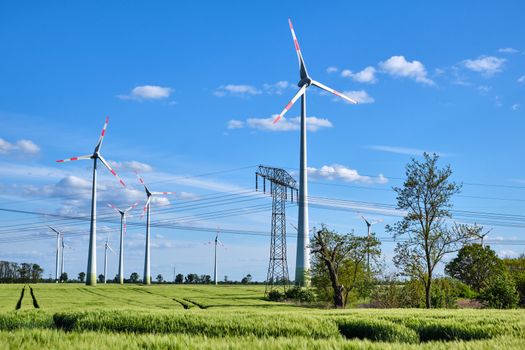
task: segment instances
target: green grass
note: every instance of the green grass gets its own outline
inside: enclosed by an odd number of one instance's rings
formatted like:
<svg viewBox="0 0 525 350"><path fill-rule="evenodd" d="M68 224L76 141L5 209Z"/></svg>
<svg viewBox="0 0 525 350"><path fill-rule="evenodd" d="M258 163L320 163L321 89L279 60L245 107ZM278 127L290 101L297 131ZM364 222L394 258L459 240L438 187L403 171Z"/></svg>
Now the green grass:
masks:
<svg viewBox="0 0 525 350"><path fill-rule="evenodd" d="M264 286L220 286L156 285L147 287L140 285L103 285L88 287L78 284L32 284L40 309L34 309L28 286L20 310L14 311L23 285L0 285L0 343L6 348L54 348L58 349L85 348L142 348L265 349L269 348L286 349L302 348L326 349L484 349L504 347L508 349L525 348L525 310L484 310L356 309L338 310L307 308L292 304L268 302L263 299Z"/></svg>

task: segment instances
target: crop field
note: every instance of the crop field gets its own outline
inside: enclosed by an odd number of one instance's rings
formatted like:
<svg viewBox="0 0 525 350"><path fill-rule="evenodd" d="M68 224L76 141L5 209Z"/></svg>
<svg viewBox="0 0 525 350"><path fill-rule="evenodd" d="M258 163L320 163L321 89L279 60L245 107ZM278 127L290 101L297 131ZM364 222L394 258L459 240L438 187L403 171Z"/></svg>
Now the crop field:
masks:
<svg viewBox="0 0 525 350"><path fill-rule="evenodd" d="M20 298L24 284L0 285L0 343L3 348L24 349L44 348L63 349L103 348L108 349L185 349L189 348L208 349L412 349L525 349L525 310L478 310L362 309L330 310L285 303L268 302L263 299L264 286L243 286L137 285L87 287L79 284L39 284L25 286L23 299Z"/></svg>

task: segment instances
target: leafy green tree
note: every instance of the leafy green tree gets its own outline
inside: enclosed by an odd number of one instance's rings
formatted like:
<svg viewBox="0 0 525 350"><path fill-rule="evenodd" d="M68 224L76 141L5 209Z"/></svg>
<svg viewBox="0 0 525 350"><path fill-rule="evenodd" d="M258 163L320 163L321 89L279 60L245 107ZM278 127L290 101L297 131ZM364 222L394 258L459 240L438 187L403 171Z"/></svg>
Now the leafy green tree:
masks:
<svg viewBox="0 0 525 350"><path fill-rule="evenodd" d="M103 283L104 281L104 275L102 274L101 273L98 277L98 281L99 283Z"/></svg>
<svg viewBox="0 0 525 350"><path fill-rule="evenodd" d="M487 287L483 288L480 293L478 299L486 304L488 307L502 309L507 309L514 308L518 305L519 299L519 295L516 289L514 282L509 273L504 273L497 276L491 280Z"/></svg>
<svg viewBox="0 0 525 350"><path fill-rule="evenodd" d="M185 283L190 284L198 283L199 277L198 275L194 273L189 273L191 274L187 274L187 276L185 278Z"/></svg>
<svg viewBox="0 0 525 350"><path fill-rule="evenodd" d="M139 277L140 277L138 273L134 272L132 274L131 272L130 278L130 282L133 283L138 283L139 279Z"/></svg>
<svg viewBox="0 0 525 350"><path fill-rule="evenodd" d="M512 277L516 285L518 292L520 296L520 305L525 305L525 254L523 254L517 258L504 258L503 260L504 264Z"/></svg>
<svg viewBox="0 0 525 350"><path fill-rule="evenodd" d="M160 274L158 274L156 278L156 279L159 284L163 282L164 280L162 275Z"/></svg>
<svg viewBox="0 0 525 350"><path fill-rule="evenodd" d="M78 280L82 283L84 282L86 274L84 273L86 272L80 272L78 275Z"/></svg>
<svg viewBox="0 0 525 350"><path fill-rule="evenodd" d="M59 280L61 282L67 282L68 280L68 274L65 272L64 272L60 275Z"/></svg>
<svg viewBox="0 0 525 350"><path fill-rule="evenodd" d="M380 255L379 242L374 236L373 238L355 236L353 233L342 235L329 230L323 225L322 229L315 233L310 246L313 255L312 284L318 291L319 296L323 296L326 299L332 299L334 307L339 308L344 308L348 301L349 294L360 287L358 286L368 279L370 275L367 270L366 263L367 251L373 260Z"/></svg>
<svg viewBox="0 0 525 350"><path fill-rule="evenodd" d="M500 274L504 273L506 269L502 260L497 255L495 251L488 246L483 246L477 243L463 246L458 252L457 257L450 261L445 267L445 272L450 276L468 285L478 292L483 288L487 286L491 279Z"/></svg>
<svg viewBox="0 0 525 350"><path fill-rule="evenodd" d="M179 273L179 274L176 275L175 282L176 284L180 284L184 282L184 275Z"/></svg>
<svg viewBox="0 0 525 350"><path fill-rule="evenodd" d="M472 236L472 229L465 225L456 225L451 229L447 227L446 220L451 218L452 196L460 191L460 185L449 180L452 173L450 166L441 169L437 167L438 155L431 155L424 153L422 163L414 158L406 167L406 178L402 187L393 187L397 195L397 208L406 212L405 216L393 226L387 226L387 231L393 233L395 238L402 237L405 241L397 244L395 251L394 263L400 270L402 275L418 280L423 285L425 292L425 308L431 308L431 292L434 270L446 254L457 251L465 241Z"/></svg>
<svg viewBox="0 0 525 350"><path fill-rule="evenodd" d="M246 276L242 278L241 283L243 284L247 284L251 283L252 279L252 275L251 274L247 274Z"/></svg>
<svg viewBox="0 0 525 350"><path fill-rule="evenodd" d="M31 280L34 284L35 283L42 279L42 275L44 270L37 264L32 264L31 271Z"/></svg>

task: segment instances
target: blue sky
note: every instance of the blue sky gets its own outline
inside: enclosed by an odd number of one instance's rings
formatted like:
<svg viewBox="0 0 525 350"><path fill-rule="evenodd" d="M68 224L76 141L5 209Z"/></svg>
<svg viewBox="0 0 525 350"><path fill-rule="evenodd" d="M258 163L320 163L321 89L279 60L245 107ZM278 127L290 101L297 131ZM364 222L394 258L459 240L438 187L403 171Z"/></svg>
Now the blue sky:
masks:
<svg viewBox="0 0 525 350"><path fill-rule="evenodd" d="M375 227L379 237L387 237L383 226L398 219L392 211L396 196L390 188L400 185L406 162L426 151L441 153L441 164L451 164L455 180L464 184L462 194L455 199L455 209L460 211L457 221L482 223L492 230L489 237L500 256L522 254L525 177L521 160L525 102L525 28L522 23L525 6L517 0L502 3L445 1L426 3L332 2L329 6L311 2L275 2L253 3L225 2L157 3L85 2L47 4L36 2L4 2L0 7L0 208L73 216L87 216L89 204L90 162L59 164L54 160L92 152L106 115L111 117L102 152L130 187L124 191L101 167L99 215L107 221L99 224L101 242L109 231L114 248L117 244L118 219L105 204L109 201L122 206L145 200L132 171L138 169L154 190L178 191L174 197L160 198L153 206L153 221L179 225L177 229L153 228L152 274L172 278L172 272L212 274L213 265L212 247L206 244L215 233L183 229L179 226L229 229L221 235L227 249L220 250L220 275L238 279L250 272L258 281L265 278L269 248L270 198L253 194L256 165L261 164L283 167L293 174L297 173L299 136L295 119L300 113L296 105L275 128L268 121L284 107L297 89L298 67L287 19L292 18L310 76L363 102L353 106L311 88L308 92L310 191L314 205L310 209L311 226L325 223L341 232L365 233L358 213L383 221ZM45 225L52 224L63 230L70 249L66 250L66 271L73 276L86 268L88 222L45 216L1 212L0 259L40 262L48 275L54 268L54 238ZM142 271L144 232L136 210L127 237L126 274ZM295 238L291 226L288 241L290 273L294 272ZM391 265L393 243L384 240L385 264ZM111 256L108 276L116 273L117 258ZM289 221L296 221L297 209L292 204L288 212ZM103 249L97 250L101 272Z"/></svg>

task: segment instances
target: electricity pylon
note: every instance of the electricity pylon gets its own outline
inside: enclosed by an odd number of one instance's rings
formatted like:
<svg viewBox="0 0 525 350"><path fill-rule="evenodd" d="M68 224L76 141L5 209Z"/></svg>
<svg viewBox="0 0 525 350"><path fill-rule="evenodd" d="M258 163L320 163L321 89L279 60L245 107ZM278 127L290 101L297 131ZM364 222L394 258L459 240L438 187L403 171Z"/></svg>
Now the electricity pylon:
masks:
<svg viewBox="0 0 525 350"><path fill-rule="evenodd" d="M260 176L263 180L263 191L266 192L266 180L270 181L270 193L272 197L272 216L270 257L266 283L265 295L272 290L280 287L284 290L288 289L289 280L287 260L286 237L286 214L285 216L286 203L289 198L292 203L295 191L297 199L297 190L296 181L285 170L277 168L263 166L261 165L256 173L256 190L258 190L258 180ZM288 197L288 190L290 190L290 197Z"/></svg>

